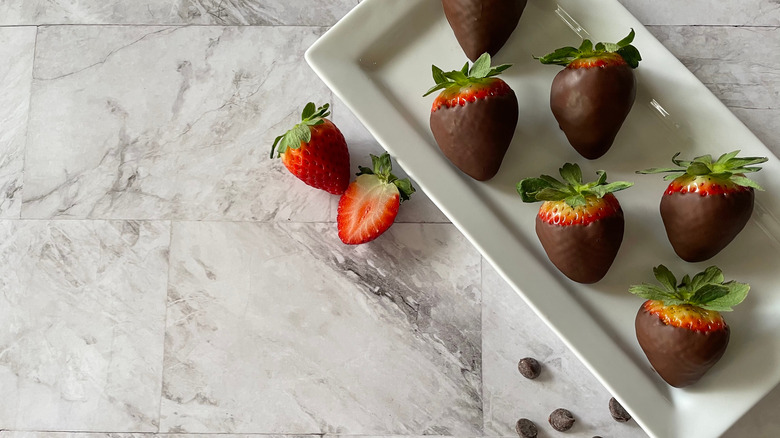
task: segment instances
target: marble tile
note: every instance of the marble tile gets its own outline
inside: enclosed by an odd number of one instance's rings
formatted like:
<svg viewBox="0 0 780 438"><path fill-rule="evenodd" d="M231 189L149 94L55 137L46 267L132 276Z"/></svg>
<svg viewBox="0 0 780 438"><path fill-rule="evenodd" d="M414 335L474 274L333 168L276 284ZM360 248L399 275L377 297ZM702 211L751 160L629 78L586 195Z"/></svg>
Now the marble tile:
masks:
<svg viewBox="0 0 780 438"><path fill-rule="evenodd" d="M357 170L358 165L369 166L371 162L369 154L379 155L385 152L383 148L342 101L334 96L332 120L342 132L347 140L350 151L351 168ZM409 201L402 204L396 222L430 223L449 222L449 220L412 179L413 184L417 191L413 194ZM394 173L400 178L409 177L395 160L393 164ZM337 208L338 200L333 199L335 212Z"/></svg>
<svg viewBox="0 0 780 438"><path fill-rule="evenodd" d="M780 139L776 134L775 123L780 115L780 28L689 26L653 26L649 30L753 131L776 153L780 153Z"/></svg>
<svg viewBox="0 0 780 438"><path fill-rule="evenodd" d="M0 28L0 59L5 60L0 65L0 120L2 124L0 131L0 218L18 218L20 214L22 193L22 175L24 159L24 148L26 136L36 30L33 26L18 28Z"/></svg>
<svg viewBox="0 0 780 438"><path fill-rule="evenodd" d="M0 438L157 438L247 438L251 437L264 438L317 438L322 435L280 435L266 434L258 435L244 434L240 435L234 434L175 434L153 433L131 433L121 432L99 433L71 432L38 432L16 431L0 431Z"/></svg>
<svg viewBox="0 0 780 438"><path fill-rule="evenodd" d="M484 432L487 436L517 436L514 429L516 421L521 418L528 418L536 424L541 436L558 436L547 421L549 414L557 408L566 408L574 414L576 422L568 434L585 437L597 435L613 438L635 438L647 436L635 422L619 423L613 420L608 410L609 393L563 343L538 317L522 299L500 276L487 261L483 261L482 280L483 299L482 304ZM525 357L533 357L542 364L542 372L536 380L525 379L518 371L518 361Z"/></svg>
<svg viewBox="0 0 780 438"><path fill-rule="evenodd" d="M645 0L619 0L639 21L646 25L700 25L704 24L713 25L755 25L776 26L780 25L780 4L775 0L725 0L714 2L706 0L649 2Z"/></svg>
<svg viewBox="0 0 780 438"><path fill-rule="evenodd" d="M300 119L300 110L308 100L327 101L332 95L303 61L303 51L321 35L321 29L280 27L232 27L59 26L41 28L38 37L30 117L22 216L26 218L154 219L279 220L312 221L331 220L331 194L310 188L289 174L279 160L268 159L272 140Z"/></svg>
<svg viewBox="0 0 780 438"><path fill-rule="evenodd" d="M0 429L106 431L157 431L162 373L163 338L170 227L167 222L95 221L0 221L0 318L5 328L0 333L0 393L4 394L0 408Z"/></svg>
<svg viewBox="0 0 780 438"><path fill-rule="evenodd" d="M480 381L481 377L479 255L459 232L450 224L397 224L373 242L353 248L338 241L333 224L175 222L172 243L161 422L161 432L179 432L372 434L376 433L480 435L482 427Z"/></svg>
<svg viewBox="0 0 780 438"><path fill-rule="evenodd" d="M780 405L780 386L777 386L763 399L724 434L722 438L764 437L773 437L778 436L780 429L780 419L777 415L777 410Z"/></svg>
<svg viewBox="0 0 780 438"><path fill-rule="evenodd" d="M218 25L290 25L331 26L347 12L357 4L357 0L297 0L293 1L279 0L145 0L114 2L99 0L27 0L0 2L0 25L83 24L127 24L160 25L195 24Z"/></svg>

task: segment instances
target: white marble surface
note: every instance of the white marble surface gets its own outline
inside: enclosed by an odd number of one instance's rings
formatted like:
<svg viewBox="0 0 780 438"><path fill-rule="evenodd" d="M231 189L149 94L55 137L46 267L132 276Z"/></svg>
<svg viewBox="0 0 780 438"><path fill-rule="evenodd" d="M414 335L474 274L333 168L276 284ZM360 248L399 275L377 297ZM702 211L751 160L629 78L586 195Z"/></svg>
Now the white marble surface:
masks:
<svg viewBox="0 0 780 438"><path fill-rule="evenodd" d="M34 27L19 27L17 28L0 28L0 58L4 60L0 65L0 82L3 94L0 109L0 157L0 218L19 218L21 205L22 174L24 162L24 150L26 137L35 39L37 34Z"/></svg>
<svg viewBox="0 0 780 438"><path fill-rule="evenodd" d="M145 24L178 25L194 24L217 25L277 25L330 26L357 4L358 0L292 0L144 0L122 1L88 0L9 0L0 3L0 25L83 24L122 24L141 25Z"/></svg>
<svg viewBox="0 0 780 438"><path fill-rule="evenodd" d="M163 222L88 221L0 221L0 318L5 329L0 332L0 428L26 430L88 430L157 431L161 382L170 224Z"/></svg>
<svg viewBox="0 0 780 438"><path fill-rule="evenodd" d="M614 423L607 411L609 394L498 276L422 192L403 205L396 225L372 244L346 248L337 240L334 221L337 197L308 188L267 157L271 141L297 118L305 101L333 101L333 118L349 140L353 169L382 148L303 62L303 51L358 0L143 0L139 1L9 0L0 3L0 170L0 319L7 329L0 334L0 438L139 438L156 434L177 438L247 434L363 435L516 436L513 423L522 416L536 421L543 437L560 436L545 423L548 413L558 407L570 408L579 422L566 436L645 437L635 423ZM775 0L663 2L620 0L777 154L780 142L775 126L780 110L780 5ZM778 387L724 435L728 438L780 436ZM535 355L545 367L539 380L525 380L516 369L518 359Z"/></svg>

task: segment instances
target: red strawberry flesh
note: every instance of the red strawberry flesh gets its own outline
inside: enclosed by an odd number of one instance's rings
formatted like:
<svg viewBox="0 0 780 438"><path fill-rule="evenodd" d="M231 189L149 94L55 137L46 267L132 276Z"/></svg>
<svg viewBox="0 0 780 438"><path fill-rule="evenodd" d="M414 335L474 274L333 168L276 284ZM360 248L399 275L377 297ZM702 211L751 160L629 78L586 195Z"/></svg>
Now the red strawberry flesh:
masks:
<svg viewBox="0 0 780 438"><path fill-rule="evenodd" d="M645 310L649 313L659 318L664 324L696 331L706 332L725 329L726 325L725 321L719 312L704 309L700 307L687 304L666 306L663 302L655 300L648 300L643 305Z"/></svg>
<svg viewBox="0 0 780 438"><path fill-rule="evenodd" d="M474 83L463 87L447 89L440 93L434 101L431 112L434 112L444 107L449 108L466 105L467 103L493 96L501 96L513 93L511 89L502 79L488 79L483 83Z"/></svg>
<svg viewBox="0 0 780 438"><path fill-rule="evenodd" d="M604 67L618 65L628 65L623 57L616 53L605 53L598 56L583 58L579 58L574 60L565 67L571 69L585 68Z"/></svg>
<svg viewBox="0 0 780 438"><path fill-rule="evenodd" d="M540 208L538 215L541 220L547 223L557 225L575 225L573 224L585 225L607 217L613 216L621 210L620 204L615 196L609 193L602 198L590 197L586 198L586 206L572 207L562 201L545 201Z"/></svg>
<svg viewBox="0 0 780 438"><path fill-rule="evenodd" d="M302 143L301 147L296 149L288 148L282 155L282 161L289 171L310 186L321 189L333 194L343 194L349 183L349 157L346 142L342 134L330 120L323 119L323 123L310 127L312 140L308 143Z"/></svg>
<svg viewBox="0 0 780 438"><path fill-rule="evenodd" d="M376 175L360 175L348 188L339 201L337 219L339 236L345 244L361 244L373 240L389 228L397 215L400 203L400 195L398 189L394 184L382 182Z"/></svg>
<svg viewBox="0 0 780 438"><path fill-rule="evenodd" d="M713 195L718 195L739 192L750 191L751 187L741 186L736 184L728 180L719 179L711 176L705 176L695 177L687 175L676 178L672 181L667 188L665 194L670 195L674 193L697 193L702 196Z"/></svg>

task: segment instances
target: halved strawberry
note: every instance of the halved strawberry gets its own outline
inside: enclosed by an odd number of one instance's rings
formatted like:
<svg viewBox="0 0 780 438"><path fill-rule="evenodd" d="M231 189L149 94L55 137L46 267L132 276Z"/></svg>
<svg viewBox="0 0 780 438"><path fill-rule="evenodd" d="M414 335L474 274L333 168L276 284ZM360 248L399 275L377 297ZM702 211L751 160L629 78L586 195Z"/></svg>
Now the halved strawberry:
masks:
<svg viewBox="0 0 780 438"><path fill-rule="evenodd" d="M538 59L544 64L555 64L567 67L558 73L552 83L550 100L551 110L571 145L586 159L596 159L605 154L613 144L615 138L632 107L636 93L636 82L633 71L641 60L638 50L631 44L635 35L632 29L628 36L617 43L598 43L594 46L590 40L585 39L579 48L569 47L560 48Z"/></svg>
<svg viewBox="0 0 780 438"><path fill-rule="evenodd" d="M750 288L748 284L733 281L725 282L721 269L712 266L690 278L687 274L679 284L673 274L662 264L652 270L661 286L644 283L630 287L629 292L648 300L639 309L635 322L637 340L652 366L665 381L674 387L682 387L695 383L723 356L728 344L731 330L719 312L729 311L745 299Z"/></svg>
<svg viewBox="0 0 780 438"><path fill-rule="evenodd" d="M517 26L528 0L442 0L442 4L445 15L460 45L469 59L475 61L477 57L486 52L493 56L500 50Z"/></svg>
<svg viewBox="0 0 780 438"><path fill-rule="evenodd" d="M677 254L684 260L691 262L704 261L716 255L732 241L744 227L752 214L754 199L754 189L762 190L758 184L746 177L745 173L755 172L761 169L753 166L767 161L767 157L737 157L738 151L721 155L715 162L710 155L699 156L690 161L678 160L679 152L672 159L677 168L653 168L636 172L642 174L667 173L665 180L673 179L662 196L660 210L669 241Z"/></svg>
<svg viewBox="0 0 780 438"><path fill-rule="evenodd" d="M345 244L361 244L373 240L383 233L393 224L399 209L400 202L407 200L415 190L409 179L399 179L391 173L392 166L389 154L385 153L379 157L371 155L373 169L360 166L358 176L349 186L339 201L337 217L338 235Z"/></svg>
<svg viewBox="0 0 780 438"><path fill-rule="evenodd" d="M616 256L622 242L624 227L623 213L617 198L611 193L629 188L633 183L623 181L607 183L605 171L598 171L599 180L583 185L581 170L577 164L566 163L559 171L566 184L548 175L524 179L517 184L517 190L524 202L544 201L536 218L536 233L551 262L565 275L572 280L581 283L595 283L605 276Z"/></svg>
<svg viewBox="0 0 780 438"><path fill-rule="evenodd" d="M290 172L306 184L333 194L343 194L349 183L349 154L346 142L341 132L331 121L325 118L329 113L327 103L315 110L315 103L309 102L302 111L302 122L298 124L281 136L276 137L271 150L271 158L274 158L274 150Z"/></svg>
<svg viewBox="0 0 780 438"><path fill-rule="evenodd" d="M433 103L430 119L430 126L437 144L447 158L462 171L473 178L482 181L492 178L498 171L504 156L511 142L518 119L518 104L514 91L502 80L494 77L511 66L507 65L491 67L490 55L485 53L469 68L467 62L460 71L444 72L436 66L432 66L433 75L436 85L427 91L424 97L438 90L443 90Z"/></svg>

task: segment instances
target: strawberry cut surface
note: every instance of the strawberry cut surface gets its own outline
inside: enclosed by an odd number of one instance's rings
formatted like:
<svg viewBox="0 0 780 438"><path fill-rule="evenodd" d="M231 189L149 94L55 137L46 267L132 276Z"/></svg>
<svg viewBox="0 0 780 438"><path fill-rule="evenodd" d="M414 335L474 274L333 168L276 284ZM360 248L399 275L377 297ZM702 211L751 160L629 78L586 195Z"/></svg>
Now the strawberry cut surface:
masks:
<svg viewBox="0 0 780 438"><path fill-rule="evenodd" d="M708 332L726 329L727 326L721 314L717 311L707 310L700 307L688 304L674 305L666 306L662 301L654 300L648 300L643 305L646 311L653 315L657 316L664 324L700 332Z"/></svg>
<svg viewBox="0 0 780 438"><path fill-rule="evenodd" d="M616 197L610 193L601 198L590 196L586 197L586 205L582 206L572 207L564 201L545 201L541 206L538 215L540 219L547 223L555 225L585 225L607 217L611 217L620 211L620 205Z"/></svg>
<svg viewBox="0 0 780 438"><path fill-rule="evenodd" d="M338 207L338 234L343 242L349 244L360 244L373 240L389 228L393 223L399 209L400 201L399 189L394 184L382 182L376 175L360 175L348 188L340 200Z"/></svg>

